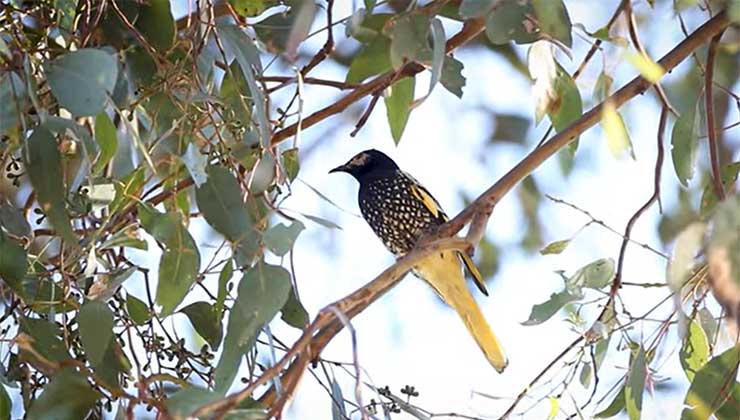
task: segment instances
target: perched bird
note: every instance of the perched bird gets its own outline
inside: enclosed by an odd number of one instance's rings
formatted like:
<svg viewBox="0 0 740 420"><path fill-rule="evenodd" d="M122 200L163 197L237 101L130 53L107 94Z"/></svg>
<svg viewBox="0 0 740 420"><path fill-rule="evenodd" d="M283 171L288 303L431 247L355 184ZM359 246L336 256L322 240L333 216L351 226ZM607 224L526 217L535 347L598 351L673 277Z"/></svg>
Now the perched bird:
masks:
<svg viewBox="0 0 740 420"><path fill-rule="evenodd" d="M329 173L344 172L351 174L360 184L358 198L361 213L372 229L390 251L399 258L409 252L420 237L431 229L446 222L448 218L437 201L425 188L412 177L401 170L393 160L382 152L373 149L360 152L345 164L332 169ZM414 273L429 283L441 298L456 311L492 366L500 373L509 363L500 344L466 286L462 266L467 267L481 293L488 294L480 273L467 254L456 251L446 251L426 258L413 269Z"/></svg>

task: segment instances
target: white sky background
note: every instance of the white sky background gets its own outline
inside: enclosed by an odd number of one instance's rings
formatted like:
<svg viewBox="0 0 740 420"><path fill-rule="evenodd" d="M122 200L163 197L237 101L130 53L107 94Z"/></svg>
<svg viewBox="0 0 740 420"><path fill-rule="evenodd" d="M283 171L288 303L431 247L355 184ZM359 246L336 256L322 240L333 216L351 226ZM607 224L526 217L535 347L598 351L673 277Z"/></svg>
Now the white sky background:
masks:
<svg viewBox="0 0 740 420"><path fill-rule="evenodd" d="M315 187L352 214L333 208L298 181L284 207L327 218L343 226L343 230L329 230L309 221L295 246L295 261L300 298L312 317L323 307L361 287L394 261L358 214L356 181L347 174L327 175L327 171L369 147L383 150L431 191L451 217L464 207L459 190L476 197L528 153L547 127L547 121L530 130L526 148L507 143L487 144L494 123L479 107L534 117L534 105L530 84L505 61L487 51L467 49L455 55L466 64L463 74L468 80L461 101L439 85L425 103L413 111L399 147L393 145L382 100L356 138L348 137L353 127L340 117L333 117L303 132L302 150L317 148L301 160L300 178ZM388 385L395 394L405 385L413 385L421 394L411 402L427 410L497 418L530 380L576 337L559 313L540 326L521 326L533 306L563 288L555 269L570 273L600 257L617 258L622 238L594 225L582 231L562 254L550 257L518 252L516 245L526 229L515 194L509 194L495 209L486 234L503 247L498 274L489 284L490 298L474 292L485 315L503 343L511 363L501 376L488 364L456 315L442 304L427 285L410 275L398 286L352 321L357 333L359 362L377 386ZM569 179L562 178L556 159L551 159L534 173L542 191L583 207L620 232L629 218L651 195L658 115L655 97L651 92L628 103L622 109L638 160L612 158L598 126L582 135L577 159L582 161ZM661 348L674 353L660 354L652 367L663 365L658 374L669 377L674 390L655 399L646 394L643 406L644 418L677 418L688 385L677 361L675 344ZM651 18L667 25L641 25L641 35L651 56L656 60L681 40L669 1L663 1ZM331 419L331 401L326 393L307 372L285 419ZM544 221L543 244L571 237L588 219L571 209L545 201L540 213ZM629 246L624 271L625 282L663 282L666 261L639 247ZM605 24L618 2L566 1L572 22L588 23L590 32ZM667 289L624 288L620 293L632 314L640 314L667 294ZM597 402L624 371L629 356L625 350L618 354L612 345L601 372ZM631 237L660 249L657 233L657 206L652 207L636 224ZM305 102L307 114L334 101L339 95L335 89L306 86ZM330 360L352 361L350 335L345 330L321 354ZM578 82L587 110L593 105L590 95L603 55L597 55ZM661 196L666 209L675 204L675 176L667 147ZM571 74L589 47L574 31L573 62L559 52L558 59ZM328 60L311 72L312 77L342 80L346 70ZM300 333L278 320L272 323L273 334L290 343ZM628 64L620 64L613 87L618 89L637 74ZM347 399L353 399L353 381L340 369L334 369ZM219 239L202 233L197 221L191 230L199 244L217 244ZM340 0L335 3L335 20L352 13L352 2ZM546 400L524 418L545 418L550 408ZM305 52L312 55L325 41L323 33L308 42ZM428 73L417 78L417 98L427 92ZM576 379L571 389L581 404L588 396ZM658 324L649 324L645 330L632 330L631 337L649 336ZM739 149L737 130L727 133L731 150ZM276 63L265 74L290 74L290 70ZM672 308L669 302L654 317L664 317ZM502 398L497 400L472 395L472 390ZM445 23L448 38L459 26ZM378 397L363 388L364 402ZM644 2L636 2L637 14L649 6ZM411 419L410 414L394 414L392 419ZM680 76L687 67L683 65L669 77ZM343 27L336 28L335 37L342 39ZM534 401L524 400L519 409L529 407ZM688 18L692 30L700 20ZM589 324L597 314L584 314ZM516 47L523 57L528 46ZM566 394L563 407L572 407ZM320 28L325 21L322 15L317 21ZM669 342L676 343L674 328Z"/></svg>

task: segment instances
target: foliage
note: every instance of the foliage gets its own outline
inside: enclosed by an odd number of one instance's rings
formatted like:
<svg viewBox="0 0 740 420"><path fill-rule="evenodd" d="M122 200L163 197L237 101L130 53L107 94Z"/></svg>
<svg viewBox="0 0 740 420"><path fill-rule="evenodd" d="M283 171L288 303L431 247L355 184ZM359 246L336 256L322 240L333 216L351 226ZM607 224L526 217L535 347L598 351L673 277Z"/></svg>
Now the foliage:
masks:
<svg viewBox="0 0 740 420"><path fill-rule="evenodd" d="M0 274L3 296L0 418L98 418L113 410L127 419L153 409L160 418L215 417L264 419L283 411L282 386L289 396L298 382L292 369L276 365L276 341L269 326L277 316L306 337L279 350L303 352L311 339L322 341L299 297L291 255L306 228L337 229L334 221L280 207L301 173L301 132L368 96L370 100L353 133L359 132L383 95L390 137L399 144L409 120L433 93L453 102L465 94L466 70L478 65L471 55L455 55L458 48L500 57L533 80L533 121L562 133L586 119L589 107L604 100L597 116L614 157L634 156L626 118L617 109L630 98L613 95L614 68L603 67L589 98L570 50L583 39L595 46L582 65L604 46L619 52L625 64L651 83L672 84L660 97L678 108L670 130L670 156L676 176L671 188L682 188L680 204L667 208L659 230L666 244L678 236L666 278L676 307L650 340L627 327L651 315L632 316L619 299L625 248L630 240L630 223L620 252L558 272L565 287L534 307L524 325L541 325L564 311L578 338L560 357L572 357L558 388L544 392L551 418L570 410L607 418L625 410L630 419L640 418L660 367L654 361L671 324L684 325L678 357L689 382L682 418L731 418L740 398L737 381L738 348L717 345L719 306L731 322L740 322L740 201L735 190L740 162L732 163L722 143L724 117L738 96L730 90L737 79L737 42L716 42L716 75L706 83L719 94L712 103L702 102L707 88L697 78L709 72L700 53L685 76L665 82L666 69L644 51L635 35L620 35L611 22L572 23L567 0L364 1L350 16L332 17L332 0L259 0L197 1L193 15L175 16L182 8L169 0L87 2L72 0L28 2L0 1L0 234ZM534 177L528 177L515 197L530 228L518 243L527 253L541 249L539 258L556 258L570 249L577 234L542 247L544 194ZM527 146L530 117L490 110L494 127L489 148L506 141ZM414 387L402 389L408 399L371 387L381 398L357 410L381 412L388 418L400 410L425 419L432 415L410 403ZM331 377L326 402L336 420L353 416L349 404L361 403ZM324 109L304 109L303 87L308 84L348 92ZM620 352L629 353L628 369L611 393L599 380L599 369ZM501 245L485 237L479 246L481 271L489 278L496 272ZM576 150L583 124L559 159L566 177L581 160ZM703 22L711 17L699 2L666 2L675 8L677 19L686 13ZM576 376L592 393L586 402L561 400ZM724 156L701 165L703 130L718 126L708 142ZM321 79L314 67L331 60L343 71L339 80ZM173 323L188 319L201 347L189 346ZM615 13L634 23L631 2L614 2ZM737 24L738 2L711 2L716 13L726 7ZM640 10L638 30L653 19L653 9ZM350 39L354 51L335 50L335 38ZM327 38L323 47L313 52L312 31ZM429 71L429 85L417 89L417 74ZM605 224L576 206L554 199L592 217L584 227ZM308 362L304 353L294 363L329 363L318 356ZM543 392L530 387L515 400L508 415L527 392ZM272 390L256 394L257 384L267 384ZM241 391L237 400L224 399L234 389ZM660 186L661 166L657 162L655 183ZM268 64L275 60L286 65L276 70ZM634 214L633 223L655 199Z"/></svg>

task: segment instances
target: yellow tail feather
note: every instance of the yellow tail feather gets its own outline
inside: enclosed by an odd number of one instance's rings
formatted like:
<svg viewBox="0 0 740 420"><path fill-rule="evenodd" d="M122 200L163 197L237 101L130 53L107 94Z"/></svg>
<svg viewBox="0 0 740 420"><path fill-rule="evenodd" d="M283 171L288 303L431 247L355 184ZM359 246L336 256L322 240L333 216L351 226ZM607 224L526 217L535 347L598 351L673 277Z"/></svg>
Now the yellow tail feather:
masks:
<svg viewBox="0 0 740 420"><path fill-rule="evenodd" d="M415 267L415 272L432 286L441 298L456 311L492 366L500 373L506 368L508 362L501 345L485 319L476 302L467 288L463 274L460 260L454 251L447 251L427 258Z"/></svg>

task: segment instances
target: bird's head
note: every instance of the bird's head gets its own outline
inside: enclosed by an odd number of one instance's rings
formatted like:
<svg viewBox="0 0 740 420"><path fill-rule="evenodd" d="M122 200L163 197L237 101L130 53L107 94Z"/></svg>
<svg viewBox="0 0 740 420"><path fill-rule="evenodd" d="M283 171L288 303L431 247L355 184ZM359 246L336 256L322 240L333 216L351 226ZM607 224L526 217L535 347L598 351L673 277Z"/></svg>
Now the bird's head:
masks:
<svg viewBox="0 0 740 420"><path fill-rule="evenodd" d="M359 180L368 176L379 175L390 172L395 172L398 168L397 164L389 157L384 153L374 149L370 149L359 153L352 158L346 163L335 168L329 171L329 173L340 172L345 172L350 174Z"/></svg>

